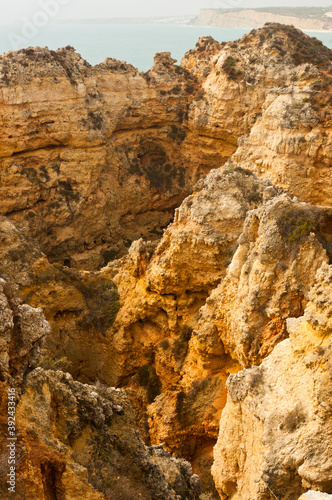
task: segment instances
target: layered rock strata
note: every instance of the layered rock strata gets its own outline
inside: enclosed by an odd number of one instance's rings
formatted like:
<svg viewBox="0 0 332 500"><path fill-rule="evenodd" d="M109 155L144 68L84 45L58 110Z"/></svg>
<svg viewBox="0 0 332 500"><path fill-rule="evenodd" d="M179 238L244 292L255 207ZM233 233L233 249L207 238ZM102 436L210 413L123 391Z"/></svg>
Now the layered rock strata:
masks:
<svg viewBox="0 0 332 500"><path fill-rule="evenodd" d="M3 499L11 498L28 500L58 498L98 500L116 498L173 500L177 499L198 500L200 489L199 477L193 476L190 464L181 459L174 459L161 447L146 448L135 428L135 415L123 390L104 386L93 386L76 382L69 374L61 371L45 370L37 365L41 362L41 349L51 329L40 309L35 309L26 304L22 304L14 289L2 278L0 284L1 324L0 379L1 392L0 401L1 411L0 434L0 494ZM8 478L9 466L8 462L9 456L8 439L8 425L15 428L14 460L14 490L9 490ZM13 413L12 423L8 424L8 393L11 403L9 414ZM13 407L13 387L16 412Z"/></svg>
<svg viewBox="0 0 332 500"><path fill-rule="evenodd" d="M237 150L237 141L241 138L237 156L242 165L288 189L289 193L309 202L331 204L330 184L323 181L330 175L331 142L329 102L325 95L330 85L331 51L294 28L272 24L235 42L220 44L204 36L178 67L168 52L157 55L152 69L143 75L130 65L110 59L93 68L69 47L55 51L31 48L3 55L0 60L2 125L0 135L1 159L1 212L31 234L52 261L84 269L96 269L122 254L136 238L156 239L171 220L175 209L192 190L194 183L212 168L219 167Z"/></svg>
<svg viewBox="0 0 332 500"><path fill-rule="evenodd" d="M332 257L331 216L329 210L297 202L282 194L267 180L261 180L230 162L222 169L213 171L197 185L197 191L184 201L156 249L141 241L131 247L127 259L104 269L117 285L122 306L116 318L114 344L116 350L114 371L119 370L118 382L126 386L139 417L140 428L156 443L163 442L167 448L191 460L200 472L209 461L222 410L226 401L225 382L229 374L262 361L280 341L287 337L286 321L289 316L301 316L308 302L309 291L315 283L317 270Z"/></svg>
<svg viewBox="0 0 332 500"><path fill-rule="evenodd" d="M222 498L267 498L271 491L286 499L312 489L330 492L328 460L323 464L317 457L322 448L315 430L314 389L322 392L323 410L329 395L320 383L329 363L324 353L320 362L308 367L295 347L300 341L292 326L304 315L313 330L328 317L329 269L332 253L330 100L331 51L292 28L272 24L233 43L220 44L204 36L177 67L168 53L157 55L154 66L146 75L112 59L93 69L70 48L54 52L43 49L28 49L2 57L1 200L0 233L0 296L3 321L0 351L0 375L4 395L9 383L17 385L19 397L18 420L22 451L21 485L26 481L34 496L82 498L110 498L123 495L146 498L197 498L198 485L187 464L170 458L161 446L191 461L195 472L201 473L204 492L215 491L210 472L221 417L221 441L216 448L215 481ZM295 428L287 426L288 414L277 413L285 421L283 445L269 420L289 378L302 415L299 421L294 407ZM148 450L134 431L134 416L126 395L111 386L124 387L136 414L136 423L146 443L156 446ZM233 451L232 433L242 428L240 448ZM324 434L330 431L322 408L317 409ZM254 427L254 433L238 420L242 410ZM296 393L302 373L307 386L302 395ZM269 367L268 386L259 374ZM286 360L272 374L282 352ZM249 412L257 406L261 421ZM162 233L177 207L173 223ZM37 414L32 404L37 401L42 411ZM319 450L312 457L308 445ZM127 255L113 261L128 247ZM118 456L127 457L130 468ZM277 374L284 385L278 389ZM237 391L244 397L233 401Z"/></svg>

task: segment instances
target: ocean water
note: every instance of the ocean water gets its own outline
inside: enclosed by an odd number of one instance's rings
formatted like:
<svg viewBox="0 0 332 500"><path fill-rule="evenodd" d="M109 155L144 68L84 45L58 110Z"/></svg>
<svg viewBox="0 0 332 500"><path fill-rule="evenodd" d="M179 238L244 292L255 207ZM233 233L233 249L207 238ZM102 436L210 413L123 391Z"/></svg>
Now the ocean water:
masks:
<svg viewBox="0 0 332 500"><path fill-rule="evenodd" d="M183 25L143 24L112 25L66 24L50 24L42 28L27 27L22 24L14 26L0 26L0 53L32 46L48 47L54 50L71 44L91 65L99 64L107 57L111 57L131 63L141 71L147 71L153 64L153 57L155 52L170 51L175 59L180 61L186 51L194 47L200 36L211 35L218 41L232 41L242 37L250 29L200 27ZM315 36L332 49L332 32L307 32L311 36Z"/></svg>

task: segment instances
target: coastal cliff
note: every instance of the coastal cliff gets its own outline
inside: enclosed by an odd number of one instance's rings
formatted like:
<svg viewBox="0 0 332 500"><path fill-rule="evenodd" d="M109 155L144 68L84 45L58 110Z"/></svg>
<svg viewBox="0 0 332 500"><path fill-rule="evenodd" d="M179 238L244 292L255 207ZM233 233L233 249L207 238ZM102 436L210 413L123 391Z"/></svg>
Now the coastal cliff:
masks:
<svg viewBox="0 0 332 500"><path fill-rule="evenodd" d="M263 9L237 9L233 10L209 9L200 9L198 16L191 22L197 26L205 26L229 28L261 28L267 22L278 23L295 26L298 29L312 31L332 31L332 22L330 17L324 15L323 11L319 17L316 12L314 16L306 13L306 8L291 9L281 8ZM325 10L317 8L316 10Z"/></svg>
<svg viewBox="0 0 332 500"><path fill-rule="evenodd" d="M93 68L69 47L54 52L36 47L6 54L0 60L1 73L0 180L0 312L1 316L0 373L2 415L6 414L8 388L15 387L17 407L17 499L111 499L192 500L217 498L250 500L315 498L332 493L329 452L331 409L331 274L332 248L331 117L332 51L292 27L270 23L235 42L221 44L204 36L177 66L169 53L156 54L154 67L144 74L127 64L110 59ZM1 478L5 478L7 419L1 420ZM11 498L4 481L1 488L2 498Z"/></svg>

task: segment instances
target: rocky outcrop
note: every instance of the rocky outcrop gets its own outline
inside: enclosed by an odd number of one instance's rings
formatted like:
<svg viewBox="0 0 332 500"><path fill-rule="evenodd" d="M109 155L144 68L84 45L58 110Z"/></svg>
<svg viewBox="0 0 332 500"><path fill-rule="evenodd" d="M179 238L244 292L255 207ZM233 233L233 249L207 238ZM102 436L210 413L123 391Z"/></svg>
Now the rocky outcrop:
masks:
<svg viewBox="0 0 332 500"><path fill-rule="evenodd" d="M327 500L331 498L332 498L332 495L328 495L328 494L310 490L310 491L301 496L299 500Z"/></svg>
<svg viewBox="0 0 332 500"><path fill-rule="evenodd" d="M203 165L189 171L181 153L181 145L186 137L186 113L191 94L195 89L195 83L189 73L176 67L169 54L156 56L155 65L145 76L129 65L110 59L93 68L69 47L54 52L47 49L31 48L2 56L0 63L2 77L0 106L2 117L0 142L1 148L1 212L9 217L36 238L41 247L52 260L77 267L95 268L106 263L135 239L141 236L153 238L172 218L175 209L200 175L207 171Z"/></svg>
<svg viewBox="0 0 332 500"><path fill-rule="evenodd" d="M280 498L297 497L310 488L330 492L327 468L317 458L323 451L320 443L314 455L308 448L317 442L316 423L321 422L328 438L329 427L325 424L328 366L327 354L311 346L306 330L324 328L324 303L328 303L328 267L332 258L331 208L331 132L329 90L332 52L289 26L268 25L236 42L220 44L203 36L177 67L169 53L157 54L153 69L141 75L133 67L110 59L93 69L70 48L50 53L47 49L30 49L2 56L2 109L0 187L2 195L0 223L0 310L3 320L0 351L1 382L6 393L8 382L18 386L18 417L20 444L20 489L24 481L33 498L62 498L115 498L197 498L198 484L188 464L169 456L169 452L189 460L201 477L204 492L215 493L210 471L222 414L221 437L216 450L214 473L219 492L226 498L266 498L273 490ZM295 404L285 397L291 416L278 403L289 379ZM296 346L308 343L315 361L308 364ZM315 414L311 404L317 391L322 407ZM304 322L315 324L296 334L293 326ZM136 423L148 449L134 430L134 416L129 400L136 414ZM295 429L288 426L295 414ZM301 376L307 385L301 393ZM284 427L272 427L277 419Z"/></svg>
<svg viewBox="0 0 332 500"><path fill-rule="evenodd" d="M206 54L201 44L185 55L181 64L199 76L205 66L205 77L202 82L201 99L190 109L189 120L194 122L201 133L227 140L232 137L239 140L239 147L233 157L243 168L247 168L261 176L269 178L275 185L285 188L290 195L297 196L301 201L330 206L331 202L330 182L324 182L331 176L331 104L328 99L330 79L326 79L326 73L331 74L331 51L318 42L289 26L268 24L261 30L254 30L237 42L224 44L219 53L211 41L205 41ZM209 55L212 49L215 57Z"/></svg>
<svg viewBox="0 0 332 500"><path fill-rule="evenodd" d="M195 50L189 52L178 67L168 53L157 54L153 68L144 75L128 64L111 59L93 68L69 47L54 52L47 49L31 48L3 55L0 60L1 87L0 106L3 121L0 133L1 212L34 237L51 261L77 268L96 270L123 253L137 238L158 239L174 215L174 210L190 192L198 179L227 161L238 148L237 157L242 166L270 179L304 201L330 205L330 184L323 181L330 173L330 109L328 97L331 51L290 26L270 25L258 32L252 32L236 43L219 44L209 37L201 38Z"/></svg>
<svg viewBox="0 0 332 500"><path fill-rule="evenodd" d="M263 180L229 162L222 169L211 171L204 181L199 182L193 195L187 198L176 212L174 223L170 225L156 249L140 240L132 246L126 259L102 270L117 284L122 306L115 321L114 345L116 350L114 372L118 371L118 382L127 387L139 417L140 429L155 443L163 442L167 448L189 459L201 474L205 464L211 464L211 451L219 424L220 415L226 401L225 383L229 374L262 361L280 341L287 337L286 321L289 316L301 316L308 301L308 293L315 282L317 270L331 258L330 210L299 203L282 194L267 180Z"/></svg>
<svg viewBox="0 0 332 500"><path fill-rule="evenodd" d="M1 317L0 336L0 381L3 383L9 383L20 386L26 375L38 365L41 349L46 337L50 332L50 327L45 318L41 308L36 309L26 304L21 304L19 299L15 291L8 282L0 277L0 313Z"/></svg>
<svg viewBox="0 0 332 500"><path fill-rule="evenodd" d="M52 331L41 310L21 303L16 290L1 278L0 283L1 344L0 357L1 414L0 431L0 496L4 499L32 499L69 498L76 500L83 498L94 500L121 498L168 499L199 500L200 482L198 476L193 476L190 464L180 459L174 459L161 447L146 448L135 428L135 416L124 391L106 386L94 386L84 385L74 380L69 373L43 369L37 365L46 363L41 356L43 345ZM8 490L9 454L8 442L13 446L14 466L14 491ZM8 424L7 415L15 415ZM8 441L8 436L15 436L15 440ZM8 410L8 394L11 405Z"/></svg>
<svg viewBox="0 0 332 500"><path fill-rule="evenodd" d="M328 211L312 206L300 204L283 195L267 201L261 208L251 211L247 216L243 232L239 240L239 245L227 272L226 277L212 293L200 313L199 325L197 329L197 346L218 335L223 348L232 358L245 367L260 363L287 334L286 325L287 318L302 315L308 299L308 294L316 279L316 273L323 263L331 260L331 219Z"/></svg>
<svg viewBox="0 0 332 500"><path fill-rule="evenodd" d="M155 346L167 338L171 343L182 333L189 338L182 341L187 344L190 337L190 331L196 324L199 310L212 290L226 274L226 270L236 249L238 238L242 231L247 211L258 206L266 193L272 196L275 191L272 185L266 180L260 180L249 172L233 171L229 164L229 172L225 174L222 170L214 170L198 185L194 194L187 198L176 212L174 222L167 228L162 239L156 248L141 241L135 242L129 250L128 257L121 262L111 264L103 270L102 274L111 278L117 286L122 306L117 316L114 326L116 334L114 343L118 352L117 359L121 360L121 352L125 358L119 370L119 380L128 376L144 362L149 362L154 356ZM169 374L164 383L164 388L174 387L178 381L179 364L173 357L174 373L171 377L170 366L170 359L164 364ZM145 325L149 323L149 337L146 336Z"/></svg>
<svg viewBox="0 0 332 500"><path fill-rule="evenodd" d="M198 16L193 20L193 24L197 26L208 26L228 28L261 28L267 22L278 23L295 26L297 29L317 31L328 31L332 29L332 23L328 17L307 17L299 15L288 15L269 12L264 12L263 9L258 10L252 9L240 9L232 11L213 9L201 9Z"/></svg>
<svg viewBox="0 0 332 500"><path fill-rule="evenodd" d="M309 294L310 301L302 317L288 320L287 324L290 338L280 343L269 357L264 360L260 366L231 375L228 381L228 400L222 415L219 438L215 451L213 473L221 498L244 499L264 499L272 493L279 498L288 499L310 488L328 493L332 493L331 472L331 358L331 286L332 268L324 263L317 274L317 284L313 286Z"/></svg>
<svg viewBox="0 0 332 500"><path fill-rule="evenodd" d="M15 448L20 457L16 487L19 496L23 491L26 499L60 497L76 499L83 498L96 500L119 498L165 499L169 500L177 498L196 500L199 496L199 480L197 476L192 476L191 466L183 460L171 459L168 453L162 449L146 448L135 430L135 417L124 392L114 388L87 386L74 381L70 375L59 371L46 371L38 367L27 377L25 390L17 407L17 423L19 435ZM0 494L2 498L15 498L3 489Z"/></svg>

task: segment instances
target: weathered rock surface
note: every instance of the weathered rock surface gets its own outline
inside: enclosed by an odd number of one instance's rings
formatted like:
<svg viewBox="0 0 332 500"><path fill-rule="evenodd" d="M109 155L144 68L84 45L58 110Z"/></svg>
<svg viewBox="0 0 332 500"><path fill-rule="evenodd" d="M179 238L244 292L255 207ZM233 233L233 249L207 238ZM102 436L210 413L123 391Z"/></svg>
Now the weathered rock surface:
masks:
<svg viewBox="0 0 332 500"><path fill-rule="evenodd" d="M219 438L214 452L215 458L213 473L221 498L248 500L253 498L262 499L270 496L271 490L278 498L289 499L309 488L332 494L331 431L331 360L332 267L324 263L317 274L317 283L309 293L310 301L302 317L287 321L290 338L280 343L269 357L264 360L260 366L231 375L228 381L228 400L222 415Z"/></svg>
<svg viewBox="0 0 332 500"><path fill-rule="evenodd" d="M0 275L6 279L8 290L13 289L16 299L35 308L42 308L46 318L52 328L52 335L47 336L44 346L41 362L46 369L55 366L70 369L72 374L85 382L95 382L99 377L99 372L103 370L103 381L110 381L112 376L106 374L112 372L111 357L104 354L108 352L112 356L110 337L105 334L113 323L119 307L118 295L115 284L109 279L72 270L51 264L29 236L4 217L0 216ZM58 360L62 360L59 366Z"/></svg>
<svg viewBox="0 0 332 500"><path fill-rule="evenodd" d="M135 417L124 392L113 388L104 388L84 385L74 381L70 375L62 372L46 371L38 367L27 378L25 391L21 398L17 407L17 423L19 431L17 449L21 456L17 486L18 496L23 492L26 499L58 497L77 499L83 498L92 499L134 498L151 499L176 499L178 494L183 499L197 500L199 495L199 479L192 474L190 465L182 460L171 459L165 451L146 448L135 430ZM2 498L14 498L14 496L2 491Z"/></svg>
<svg viewBox="0 0 332 500"><path fill-rule="evenodd" d="M57 498L102 500L115 498L176 499L198 500L200 488L198 476L192 476L191 465L183 460L172 459L163 449L146 448L135 429L135 416L125 393L119 389L84 385L73 380L71 376L60 371L47 371L37 366L41 359L41 348L51 329L40 310L25 304L21 305L20 300L10 285L1 278L0 285L1 343L0 360L1 387L0 458L0 494L3 499L15 498L28 500ZM9 387L14 387L16 392L15 435L15 493L8 490L8 449L7 396Z"/></svg>
<svg viewBox="0 0 332 500"><path fill-rule="evenodd" d="M191 460L201 473L204 462L211 463L209 457L219 424L219 418L226 401L225 383L228 375L248 366L259 363L271 352L276 344L287 337L286 321L289 316L301 316L308 301L308 293L315 282L317 270L331 258L331 223L329 210L293 201L285 195L278 195L278 190L270 183L228 162L224 168L210 172L204 181L199 182L193 195L186 199L176 213L174 223L169 226L157 248L139 241L132 246L126 259L104 269L117 285L122 306L116 318L114 344L116 350L114 372L118 371L118 382L131 389L129 393L139 417L140 429L155 443L163 442L167 448ZM142 393L142 386L146 388L147 396Z"/></svg>
<svg viewBox="0 0 332 500"><path fill-rule="evenodd" d="M266 202L262 207L249 212L239 241L239 245L227 272L226 277L212 293L200 313L199 325L197 329L197 346L218 335L225 351L240 364L245 367L260 363L273 349L275 345L288 335L286 329L286 321L288 317L301 316L308 300L308 292L315 282L317 269L331 258L331 220L329 211L316 207L292 201L286 196L282 195Z"/></svg>
<svg viewBox="0 0 332 500"><path fill-rule="evenodd" d="M50 332L50 327L45 318L41 308L36 309L26 304L21 304L11 285L0 277L0 381L4 383L10 383L13 385L20 385L28 373L38 365L41 349L46 337Z"/></svg>
<svg viewBox="0 0 332 500"><path fill-rule="evenodd" d="M38 367L28 375L22 395L17 405L16 418L17 435L16 448L16 494L8 492L5 481L1 482L1 498L33 499L66 498L76 500L83 498L94 500L120 498L165 499L169 500L177 498L196 500L199 496L200 486L198 476L192 476L191 466L183 460L171 459L168 453L160 449L146 448L135 429L135 417L125 393L119 389L95 387L81 384L73 380L70 375L59 371L46 371ZM4 445L1 450L1 477L5 478L8 449ZM3 437L7 431L3 423L0 428ZM2 406L7 403L3 397Z"/></svg>
<svg viewBox="0 0 332 500"><path fill-rule="evenodd" d="M262 30L254 30L237 42L222 44L220 51L212 39L202 38L196 48L188 52L182 61L182 65L196 74L202 81L201 99L190 107L189 121L195 123L201 134L213 136L229 141L239 139L239 146L233 158L241 167L250 169L260 176L269 178L274 184L286 188L289 195L297 196L302 201L331 206L331 103L329 99L332 52L317 40L307 37L300 31L290 26L267 24Z"/></svg>
<svg viewBox="0 0 332 500"><path fill-rule="evenodd" d="M271 25L245 36L240 42L219 44L208 37L201 38L195 50L189 52L178 67L168 53L157 54L153 68L144 75L128 64L111 59L93 68L69 47L54 52L47 49L31 48L2 55L0 61L0 109L2 120L0 135L0 178L1 212L27 231L35 238L51 261L86 269L97 269L121 254L138 238L156 239L172 219L174 210L191 191L196 181L212 169L220 166L239 148L236 158L242 165L270 179L304 201L330 205L331 183L325 181L330 176L331 154L331 117L327 91L330 87L331 51L293 28Z"/></svg>
<svg viewBox="0 0 332 500"><path fill-rule="evenodd" d="M96 268L125 248L125 244L140 236L151 237L171 220L174 210L199 176L204 172L204 166L188 170L182 158L181 145L187 135L181 123L185 120L188 102L195 86L192 76L182 68L178 71L168 53L156 57L155 66L146 74L140 74L132 66L110 59L94 69L70 48L53 51L31 48L1 56L1 103L2 123L0 139L1 153L1 211L30 232L39 242L42 248L52 260L66 262L87 268Z"/></svg>
<svg viewBox="0 0 332 500"><path fill-rule="evenodd" d="M330 389L328 351L322 331L327 329L330 282L327 277L332 254L331 173L331 124L329 95L332 52L292 28L271 24L239 41L222 45L205 36L177 67L169 53L157 54L154 67L144 75L125 63L109 60L93 69L69 48L54 52L39 48L3 55L0 106L2 112L0 182L0 224L0 313L2 320L0 359L3 409L6 404L7 382L19 386L20 489L25 481L32 498L82 498L167 498L197 498L197 483L188 465L168 455L168 450L191 461L195 472L201 473L204 492L214 492L210 471L222 411L221 442L216 449L215 479L223 498L266 499L270 489L286 500L313 488L330 493L329 460L317 434L330 438L328 421ZM156 445L148 450L134 431L134 415L125 394L107 386L124 387L136 413L136 423L146 443ZM300 353L299 345L311 352L312 362ZM295 428L287 426L295 414ZM162 230L174 216L174 220L162 234ZM127 250L127 256L112 260Z"/></svg>
<svg viewBox="0 0 332 500"><path fill-rule="evenodd" d="M332 498L332 495L328 495L328 494L310 490L310 491L301 496L299 500L322 500L326 499L327 500Z"/></svg>

